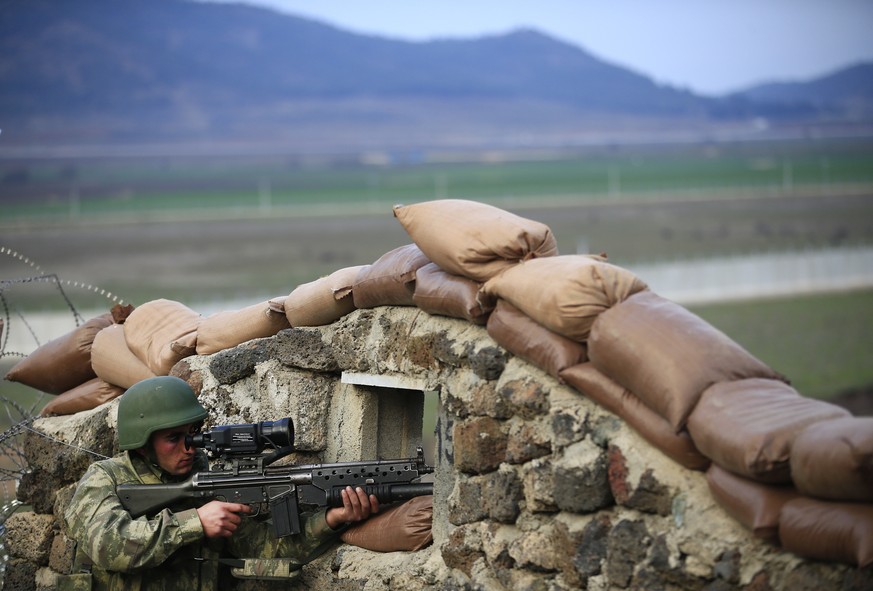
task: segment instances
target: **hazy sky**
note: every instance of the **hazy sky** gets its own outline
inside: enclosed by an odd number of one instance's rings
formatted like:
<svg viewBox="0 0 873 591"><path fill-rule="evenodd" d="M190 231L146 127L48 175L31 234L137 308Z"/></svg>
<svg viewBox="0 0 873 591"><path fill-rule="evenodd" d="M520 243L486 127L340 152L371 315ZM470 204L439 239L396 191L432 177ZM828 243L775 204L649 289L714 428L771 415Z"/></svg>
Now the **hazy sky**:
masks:
<svg viewBox="0 0 873 591"><path fill-rule="evenodd" d="M862 60L873 61L873 0L218 0L249 3L319 20L351 31L407 40L425 40L437 38L467 38L500 33L523 27L535 29L588 50L601 59L628 68L664 83L706 94L721 94L762 82L777 80L808 80Z"/></svg>

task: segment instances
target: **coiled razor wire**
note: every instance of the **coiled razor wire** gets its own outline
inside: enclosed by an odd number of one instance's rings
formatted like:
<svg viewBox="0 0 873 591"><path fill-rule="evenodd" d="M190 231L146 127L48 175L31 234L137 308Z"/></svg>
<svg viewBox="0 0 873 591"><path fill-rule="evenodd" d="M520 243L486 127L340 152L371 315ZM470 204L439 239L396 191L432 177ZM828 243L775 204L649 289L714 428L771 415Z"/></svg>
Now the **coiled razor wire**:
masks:
<svg viewBox="0 0 873 591"><path fill-rule="evenodd" d="M29 410L17 402L4 397L0 397L9 427L0 434L0 457L4 462L0 467L0 488L2 492L0 499L0 589L2 589L8 555L5 545L6 535L5 522L22 504L14 497L18 484L28 469L27 459L24 453L23 433L32 432L71 447L77 447L35 430L31 426L36 417L37 398ZM0 246L0 255L12 258L29 268L28 276L17 278L0 278L0 336L0 358L7 357L25 358L29 353L7 350L13 318L24 327L38 348L41 344L40 339L24 312L16 305L11 295L11 288L22 285L47 283L55 286L59 296L72 315L76 327L82 326L85 320L72 301L65 288L75 288L91 292L107 298L116 304L123 304L124 300L106 290L85 282L64 280L52 273L45 273L36 262L8 247ZM76 448L100 458L106 457L82 448Z"/></svg>

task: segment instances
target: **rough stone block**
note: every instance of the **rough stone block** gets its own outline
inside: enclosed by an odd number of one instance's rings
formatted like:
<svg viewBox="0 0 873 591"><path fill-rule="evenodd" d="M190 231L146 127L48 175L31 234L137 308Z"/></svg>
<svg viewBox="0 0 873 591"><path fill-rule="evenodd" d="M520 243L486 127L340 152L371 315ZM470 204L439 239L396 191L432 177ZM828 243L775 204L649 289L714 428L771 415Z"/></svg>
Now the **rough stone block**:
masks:
<svg viewBox="0 0 873 591"><path fill-rule="evenodd" d="M523 468L523 491L527 510L533 512L556 512L558 509L555 503L554 494L554 471L550 458L541 458L525 464Z"/></svg>
<svg viewBox="0 0 873 591"><path fill-rule="evenodd" d="M5 591L34 591L36 586L35 578L38 567L35 563L19 558L13 558L8 561L5 569L2 588Z"/></svg>
<svg viewBox="0 0 873 591"><path fill-rule="evenodd" d="M541 572L553 572L558 570L559 566L558 550L555 546L556 539L552 527L542 527L533 531L525 532L510 546L510 554L520 568L531 569Z"/></svg>
<svg viewBox="0 0 873 591"><path fill-rule="evenodd" d="M21 558L41 566L47 565L53 537L53 516L49 514L39 514L24 511L12 514L5 522L6 541L11 555L17 558Z"/></svg>
<svg viewBox="0 0 873 591"><path fill-rule="evenodd" d="M484 557L481 539L477 526L460 526L451 533L448 540L441 548L441 555L447 566L461 571L470 576L474 562Z"/></svg>
<svg viewBox="0 0 873 591"><path fill-rule="evenodd" d="M519 506L523 496L523 489L522 482L516 470L510 467L501 467L500 469L482 477L484 482L482 502L485 506L488 517L498 522L505 523L513 523L517 518L520 511Z"/></svg>
<svg viewBox="0 0 873 591"><path fill-rule="evenodd" d="M529 421L510 421L510 427L506 455L506 461L515 464L521 464L550 454L552 450L548 423L538 420Z"/></svg>
<svg viewBox="0 0 873 591"><path fill-rule="evenodd" d="M482 348L469 354L469 360L471 368L476 375L485 380L497 380L505 369L508 354L500 347L493 346Z"/></svg>
<svg viewBox="0 0 873 591"><path fill-rule="evenodd" d="M547 390L544 384L532 379L516 379L502 384L498 391L498 395L507 400L515 416L525 419L531 419L549 412L549 399Z"/></svg>
<svg viewBox="0 0 873 591"><path fill-rule="evenodd" d="M627 587L633 578L636 566L643 562L651 542L648 530L642 521L622 520L616 524L608 534L607 543L607 556L606 573L611 584L620 587Z"/></svg>
<svg viewBox="0 0 873 591"><path fill-rule="evenodd" d="M612 505L614 501L609 488L606 457L605 452L587 439L565 448L564 457L555 462L554 483L554 492L555 502L559 509L579 513L588 513Z"/></svg>
<svg viewBox="0 0 873 591"><path fill-rule="evenodd" d="M495 469L506 459L507 437L500 422L489 417L477 417L466 421L455 423L453 436L455 459L455 467L462 472L469 473L484 473Z"/></svg>
<svg viewBox="0 0 873 591"><path fill-rule="evenodd" d="M209 370L218 383L224 385L230 385L254 374L256 365L271 358L271 339L258 339L253 341L249 341L231 349L224 350L214 354L209 363Z"/></svg>
<svg viewBox="0 0 873 591"><path fill-rule="evenodd" d="M480 520L487 516L487 512L483 500L485 482L483 477L461 477L456 480L454 488L448 500L448 516L451 523L455 525L460 525Z"/></svg>
<svg viewBox="0 0 873 591"><path fill-rule="evenodd" d="M271 341L270 354L286 366L323 372L337 372L340 368L332 347L323 339L323 331L316 328L299 327L280 331Z"/></svg>
<svg viewBox="0 0 873 591"><path fill-rule="evenodd" d="M74 556L75 542L62 533L58 533L53 539L49 555L48 566L53 570L63 574L69 574L70 572Z"/></svg>

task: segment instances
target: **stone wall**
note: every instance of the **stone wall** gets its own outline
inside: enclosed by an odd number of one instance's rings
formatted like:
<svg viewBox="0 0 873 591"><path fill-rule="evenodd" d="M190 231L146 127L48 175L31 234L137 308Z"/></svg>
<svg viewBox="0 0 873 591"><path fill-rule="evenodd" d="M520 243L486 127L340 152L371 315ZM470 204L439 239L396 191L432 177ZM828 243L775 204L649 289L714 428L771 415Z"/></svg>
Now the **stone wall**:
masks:
<svg viewBox="0 0 873 591"><path fill-rule="evenodd" d="M305 567L300 589L446 589L590 590L635 589L778 590L873 588L872 570L805 560L758 539L730 517L711 499L703 473L683 468L650 445L623 422L573 389L500 348L481 327L462 320L433 316L412 307L383 307L356 311L325 327L291 329L208 356L187 357L171 370L197 389L214 425L292 417L296 427L297 462L340 461L382 457L407 457L421 441L423 392L435 392L439 400L431 461L435 464L433 544L420 552L377 553L342 544ZM115 401L87 412L37 420L25 446L32 471L20 484L19 497L31 506L6 521L9 558L4 590L51 589L69 564L69 544L59 519L79 476L95 457L82 449L108 456L114 453ZM288 588L280 584L239 582L238 589Z"/></svg>

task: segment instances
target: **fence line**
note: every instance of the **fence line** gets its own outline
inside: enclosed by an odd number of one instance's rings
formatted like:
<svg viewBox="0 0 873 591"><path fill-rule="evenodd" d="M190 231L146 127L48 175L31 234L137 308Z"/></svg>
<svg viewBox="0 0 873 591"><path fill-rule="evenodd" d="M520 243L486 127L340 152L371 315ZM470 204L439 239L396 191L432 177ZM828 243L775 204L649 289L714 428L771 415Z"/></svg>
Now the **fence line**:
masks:
<svg viewBox="0 0 873 591"><path fill-rule="evenodd" d="M682 304L711 303L746 299L839 291L873 287L873 246L861 246L746 255L625 266L649 285L651 289L666 298Z"/></svg>

